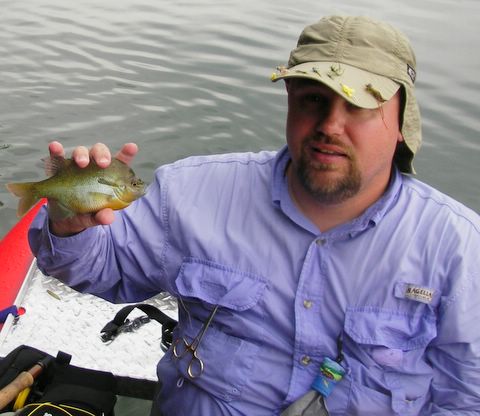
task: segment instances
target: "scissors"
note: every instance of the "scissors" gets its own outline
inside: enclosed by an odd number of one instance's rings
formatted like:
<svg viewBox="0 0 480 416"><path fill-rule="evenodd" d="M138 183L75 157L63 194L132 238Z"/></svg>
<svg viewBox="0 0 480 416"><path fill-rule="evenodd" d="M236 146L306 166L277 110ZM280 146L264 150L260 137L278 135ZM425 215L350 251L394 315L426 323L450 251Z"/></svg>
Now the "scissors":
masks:
<svg viewBox="0 0 480 416"><path fill-rule="evenodd" d="M188 354L191 354L191 359L187 368L187 373L191 379L201 376L204 370L204 364L201 358L198 357L197 351L199 346L206 331L210 325L218 309L219 305L215 305L196 337L190 343L183 337L175 342L173 349L173 354L176 359L181 358Z"/></svg>

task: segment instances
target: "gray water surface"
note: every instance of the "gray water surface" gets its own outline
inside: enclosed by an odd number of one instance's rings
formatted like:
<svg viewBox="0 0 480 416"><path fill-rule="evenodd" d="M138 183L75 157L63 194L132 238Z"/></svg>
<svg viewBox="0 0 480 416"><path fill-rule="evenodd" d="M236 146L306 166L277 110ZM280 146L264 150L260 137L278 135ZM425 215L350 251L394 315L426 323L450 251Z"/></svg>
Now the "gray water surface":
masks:
<svg viewBox="0 0 480 416"><path fill-rule="evenodd" d="M275 67L286 62L301 29L326 14L363 14L389 21L406 32L415 48L418 62L417 92L423 116L424 144L416 162L417 176L480 212L479 178L480 132L479 110L480 94L480 60L477 47L480 31L480 2L472 0L345 1L279 1L256 0L233 1L195 0L180 1L152 0L117 0L64 2L60 0L27 0L16 2L0 0L0 238L17 220L15 213L17 200L5 190L4 184L13 181L37 180L44 177L41 159L46 156L48 141L59 140L70 150L80 144L90 145L102 141L116 150L126 141L136 141L141 149L133 167L141 177L150 182L155 167L188 155L279 148L284 142L285 92L281 83L271 84L269 77Z"/></svg>

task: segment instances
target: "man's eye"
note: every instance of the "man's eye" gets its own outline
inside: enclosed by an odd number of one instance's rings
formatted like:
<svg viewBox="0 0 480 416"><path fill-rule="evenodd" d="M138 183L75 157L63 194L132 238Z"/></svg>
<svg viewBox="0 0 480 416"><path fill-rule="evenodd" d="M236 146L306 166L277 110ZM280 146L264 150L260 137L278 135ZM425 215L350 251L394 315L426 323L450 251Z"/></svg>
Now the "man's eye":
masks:
<svg viewBox="0 0 480 416"><path fill-rule="evenodd" d="M307 101L316 103L320 103L325 101L324 97L321 96L316 94L310 94L305 97L306 102Z"/></svg>
<svg viewBox="0 0 480 416"><path fill-rule="evenodd" d="M316 94L306 94L303 98L304 103L313 105L324 106L328 104L328 102L327 98L322 95Z"/></svg>

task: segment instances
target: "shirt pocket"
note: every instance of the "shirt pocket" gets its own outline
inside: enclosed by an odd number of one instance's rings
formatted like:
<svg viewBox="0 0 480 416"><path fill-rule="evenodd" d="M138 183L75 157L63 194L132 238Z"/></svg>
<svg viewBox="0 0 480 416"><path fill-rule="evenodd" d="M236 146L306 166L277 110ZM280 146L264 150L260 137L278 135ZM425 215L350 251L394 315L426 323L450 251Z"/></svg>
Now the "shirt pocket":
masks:
<svg viewBox="0 0 480 416"><path fill-rule="evenodd" d="M366 408L371 414L398 415L416 415L428 401L430 385L433 371L425 359L425 351L430 341L436 337L436 319L430 311L423 313L411 313L372 307L357 307L347 308L344 326L345 335L344 344L344 352L351 379L350 408Z"/></svg>
<svg viewBox="0 0 480 416"><path fill-rule="evenodd" d="M267 280L258 275L234 269L214 262L189 258L184 261L176 280L176 286L179 294L184 301L184 305L188 312L176 330L174 342L183 337L190 343L199 333L209 313L216 304L220 306L211 324L207 330L197 350L198 357L204 362L204 371L199 377L191 378L188 374L188 368L191 358L189 354L179 358L174 357L170 350L170 357L184 381L192 383L223 401L230 401L240 397L244 387L251 379L256 357L260 347L260 342L252 336L251 317L255 316L256 325L263 326L262 309L259 305L267 286Z"/></svg>

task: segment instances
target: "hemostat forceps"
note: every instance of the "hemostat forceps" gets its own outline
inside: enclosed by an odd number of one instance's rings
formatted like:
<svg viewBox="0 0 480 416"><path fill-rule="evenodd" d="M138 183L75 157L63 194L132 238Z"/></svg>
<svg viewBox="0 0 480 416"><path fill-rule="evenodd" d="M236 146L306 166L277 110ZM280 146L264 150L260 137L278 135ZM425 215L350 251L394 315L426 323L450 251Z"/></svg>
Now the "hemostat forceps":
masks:
<svg viewBox="0 0 480 416"><path fill-rule="evenodd" d="M185 337L179 338L175 343L173 347L173 354L176 359L181 358L191 353L191 359L187 368L187 373L191 379L201 376L204 370L204 364L201 358L198 357L197 351L199 346L206 331L210 325L218 309L219 305L215 305L196 337L189 343Z"/></svg>

